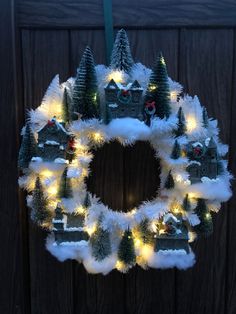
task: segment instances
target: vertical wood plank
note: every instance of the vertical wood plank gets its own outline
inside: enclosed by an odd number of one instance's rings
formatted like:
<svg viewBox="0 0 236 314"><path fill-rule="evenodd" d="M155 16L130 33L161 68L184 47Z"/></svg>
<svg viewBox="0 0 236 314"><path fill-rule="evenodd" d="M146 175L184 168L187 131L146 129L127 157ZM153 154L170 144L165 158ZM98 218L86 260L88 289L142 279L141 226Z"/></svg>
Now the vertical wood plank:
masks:
<svg viewBox="0 0 236 314"><path fill-rule="evenodd" d="M58 262L45 248L45 241L46 233L30 222L29 231L31 286L31 310L33 314L41 314L54 313L69 314L73 313L72 272L71 262L68 261L63 263ZM24 100L27 108L38 106L47 87L55 73L59 73L62 80L64 80L68 74L69 66L69 40L67 31L38 31L22 30L22 37L23 60L24 80Z"/></svg>
<svg viewBox="0 0 236 314"><path fill-rule="evenodd" d="M125 277L126 281L126 307L129 313L174 313L175 301L175 271L172 269L164 271L153 269L146 271L143 270L139 267L133 270ZM162 51L166 61L169 76L173 79L177 80L178 70L178 30L128 30L128 34L130 41L132 52L135 62L140 62L150 67L152 67L160 51ZM127 165L125 175L128 186L132 180L131 173L127 170L129 167L130 158L126 158ZM143 193L145 193L146 188L149 189L151 185L156 184L150 179L143 179ZM141 164L145 154L144 149L138 156L136 162ZM140 193L139 187L135 193ZM152 167L147 163L147 168Z"/></svg>
<svg viewBox="0 0 236 314"><path fill-rule="evenodd" d="M27 295L27 280L24 281L24 275L23 258L23 248L20 216L20 210L18 202L18 193L17 178L18 174L17 167L17 151L18 141L16 121L17 119L17 86L19 82L17 78L18 69L16 61L19 56L16 47L17 40L14 17L15 17L14 1L1 1L0 20L0 32L1 42L5 44L0 48L0 80L1 84L0 93L0 104L1 116L0 121L1 125L0 146L2 154L1 158L0 181L1 188L0 191L0 200L1 204L0 213L1 217L0 221L1 239L0 249L1 253L0 264L0 276L1 280L0 287L0 312L12 314L15 313L28 313L29 305Z"/></svg>
<svg viewBox="0 0 236 314"><path fill-rule="evenodd" d="M233 53L233 31L229 30L181 30L180 53L180 81L183 85L186 91L192 95L197 94L202 104L208 108L209 116L219 119L219 126L221 130L221 137L224 142L229 143L230 137L230 130L228 121L230 121L231 109L230 103ZM221 314L225 312L226 247L228 245L226 236L227 224L227 205L224 205L221 212L214 217L214 231L213 235L206 239L200 239L193 245L193 249L196 254L197 260L195 267L187 271L178 271L176 287L177 301L176 311L181 314L188 313L202 314L205 313L217 313Z"/></svg>
<svg viewBox="0 0 236 314"><path fill-rule="evenodd" d="M235 246L236 232L235 227L236 215L235 211L236 207L236 183L234 179L232 183L233 192L233 196L229 203L228 215L227 236L227 252L226 259L227 263L226 294L226 314L234 314L236 311L236 254L236 244ZM234 28L234 39L233 43L234 47L233 64L233 69L231 99L231 118L228 122L230 126L230 143L229 156L230 158L229 167L235 177L236 175L236 148L235 150L236 134L235 120L236 114L236 93L235 89L236 73L236 34Z"/></svg>
<svg viewBox="0 0 236 314"><path fill-rule="evenodd" d="M94 161L91 164L91 173L93 174L88 181L88 189L93 193L98 195L107 204L116 209L122 209L123 203L123 190L121 190L123 185L123 156L122 147L116 142L105 145L95 153ZM86 289L86 301L88 313L124 313L124 276L120 275L116 270L106 276L100 275L86 275L85 283ZM71 31L71 73L75 76L76 69L79 65L81 57L86 46L89 45L93 52L96 65L105 62L105 50L104 31L98 30L89 31L77 30ZM74 267L74 277L79 279L83 274L82 268ZM80 306L80 301L79 296L75 290L75 313ZM111 289L116 292L111 294Z"/></svg>

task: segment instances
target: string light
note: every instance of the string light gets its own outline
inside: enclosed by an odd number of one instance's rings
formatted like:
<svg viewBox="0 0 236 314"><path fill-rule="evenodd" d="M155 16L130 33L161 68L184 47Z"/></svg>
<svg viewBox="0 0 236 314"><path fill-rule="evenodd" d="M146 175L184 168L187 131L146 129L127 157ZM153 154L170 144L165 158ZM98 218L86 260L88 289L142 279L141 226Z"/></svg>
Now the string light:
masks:
<svg viewBox="0 0 236 314"><path fill-rule="evenodd" d="M157 89L157 86L153 84L150 84L148 88L150 91L153 91Z"/></svg>
<svg viewBox="0 0 236 314"><path fill-rule="evenodd" d="M120 83L123 81L123 73L120 71L115 71L111 72L108 76L108 81L112 80L112 78L115 82Z"/></svg>
<svg viewBox="0 0 236 314"><path fill-rule="evenodd" d="M47 190L50 195L56 195L57 193L57 188L54 186L50 187L47 189Z"/></svg>
<svg viewBox="0 0 236 314"><path fill-rule="evenodd" d="M176 99L178 94L177 91L171 91L170 95L171 101L175 101Z"/></svg>
<svg viewBox="0 0 236 314"><path fill-rule="evenodd" d="M194 116L188 116L187 119L187 129L190 133L191 132L195 129L196 129L197 125L197 122Z"/></svg>
<svg viewBox="0 0 236 314"><path fill-rule="evenodd" d="M96 230L96 225L92 225L94 226L88 226L83 229L91 236Z"/></svg>

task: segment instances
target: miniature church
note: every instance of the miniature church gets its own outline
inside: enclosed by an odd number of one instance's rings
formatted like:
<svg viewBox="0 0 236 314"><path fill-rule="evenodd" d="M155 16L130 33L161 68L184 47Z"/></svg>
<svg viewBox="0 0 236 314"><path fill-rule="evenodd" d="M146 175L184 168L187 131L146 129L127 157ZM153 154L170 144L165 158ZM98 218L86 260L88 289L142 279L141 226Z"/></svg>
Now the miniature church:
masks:
<svg viewBox="0 0 236 314"><path fill-rule="evenodd" d="M117 83L112 79L105 88L106 111L108 115L110 120L117 118L121 118L128 117L136 118L143 121L143 103L142 99L143 89L140 85L137 80L125 86L119 83Z"/></svg>
<svg viewBox="0 0 236 314"><path fill-rule="evenodd" d="M53 231L55 236L55 240L57 244L60 244L64 242L78 242L83 240L87 241L89 237L87 231L86 233L83 229L84 219L84 215L80 214L72 213L63 213L62 209L58 204L55 210L55 216L53 220L52 219L53 227Z"/></svg>
<svg viewBox="0 0 236 314"><path fill-rule="evenodd" d="M44 162L45 161L53 161L58 158L65 159L66 159L66 149L69 137L68 133L65 129L62 124L57 121L56 118L52 118L54 119L49 120L47 124L38 132L38 156L42 158Z"/></svg>
<svg viewBox="0 0 236 314"><path fill-rule="evenodd" d="M202 177L207 177L211 179L215 179L220 173L220 159L217 151L217 147L216 143L212 137L209 142L207 146L204 142L203 144L199 142L194 143L190 143L187 149L187 154L190 160L187 170L190 175L190 179L191 183L195 183L200 182Z"/></svg>

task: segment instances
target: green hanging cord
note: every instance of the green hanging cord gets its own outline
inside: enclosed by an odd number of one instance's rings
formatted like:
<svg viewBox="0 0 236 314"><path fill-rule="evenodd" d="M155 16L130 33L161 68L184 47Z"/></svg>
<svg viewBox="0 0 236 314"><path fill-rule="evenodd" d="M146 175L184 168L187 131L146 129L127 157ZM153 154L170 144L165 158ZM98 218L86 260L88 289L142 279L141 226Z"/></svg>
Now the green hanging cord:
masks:
<svg viewBox="0 0 236 314"><path fill-rule="evenodd" d="M112 0L103 0L104 21L105 23L105 33L106 51L106 55L107 65L111 64L110 63L110 59L113 45L114 40L113 29L112 6Z"/></svg>

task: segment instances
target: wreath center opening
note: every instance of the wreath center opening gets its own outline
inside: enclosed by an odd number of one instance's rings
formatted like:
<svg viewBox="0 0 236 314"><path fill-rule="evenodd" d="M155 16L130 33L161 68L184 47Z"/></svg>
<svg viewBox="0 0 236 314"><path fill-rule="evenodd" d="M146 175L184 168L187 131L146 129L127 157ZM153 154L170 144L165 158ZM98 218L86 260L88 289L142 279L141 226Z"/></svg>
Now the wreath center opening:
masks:
<svg viewBox="0 0 236 314"><path fill-rule="evenodd" d="M160 161L155 156L155 152L149 142L138 141L133 145L123 146L117 141L107 143L93 151L94 157L90 165L90 173L87 179L87 187L90 192L100 198L102 202L110 208L117 211L127 212L138 206L144 201L150 200L155 197L156 197L160 186L160 174L161 170L160 165Z"/></svg>

